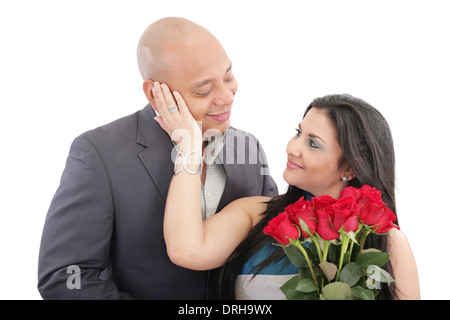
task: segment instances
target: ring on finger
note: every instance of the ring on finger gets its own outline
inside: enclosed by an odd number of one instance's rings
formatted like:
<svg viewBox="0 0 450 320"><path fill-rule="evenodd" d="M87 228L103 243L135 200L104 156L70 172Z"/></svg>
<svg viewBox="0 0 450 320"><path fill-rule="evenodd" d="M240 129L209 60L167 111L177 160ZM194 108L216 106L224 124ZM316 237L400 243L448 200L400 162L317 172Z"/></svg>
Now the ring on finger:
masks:
<svg viewBox="0 0 450 320"><path fill-rule="evenodd" d="M175 105L172 105L168 107L169 113L173 113L173 112L177 111L178 108L177 105L173 104Z"/></svg>

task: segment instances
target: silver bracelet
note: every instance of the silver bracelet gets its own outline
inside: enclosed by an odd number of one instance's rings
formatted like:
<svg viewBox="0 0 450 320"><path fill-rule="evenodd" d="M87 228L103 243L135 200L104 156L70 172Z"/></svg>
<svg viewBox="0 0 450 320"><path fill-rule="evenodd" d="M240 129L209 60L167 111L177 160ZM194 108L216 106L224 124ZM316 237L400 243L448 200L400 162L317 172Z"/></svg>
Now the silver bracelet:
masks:
<svg viewBox="0 0 450 320"><path fill-rule="evenodd" d="M192 150L188 154L184 154L182 151L178 151L178 152L175 159L174 170L174 175L178 175L183 169L189 174L194 175L198 173L201 169L203 164L203 159L200 154L196 151ZM198 160L199 160L198 166L196 170L190 170L187 166L187 161L192 154L196 155ZM175 169L177 165L176 160L179 156L183 157L182 158L182 162L180 168L177 170Z"/></svg>

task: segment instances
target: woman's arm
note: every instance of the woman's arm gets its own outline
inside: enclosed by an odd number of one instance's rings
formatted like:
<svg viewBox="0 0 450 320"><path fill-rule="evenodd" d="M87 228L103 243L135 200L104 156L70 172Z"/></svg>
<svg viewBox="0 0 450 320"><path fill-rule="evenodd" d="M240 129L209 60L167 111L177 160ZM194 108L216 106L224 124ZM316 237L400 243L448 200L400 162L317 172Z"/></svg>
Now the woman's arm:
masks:
<svg viewBox="0 0 450 320"><path fill-rule="evenodd" d="M391 262L398 292L399 299L410 299L415 300L420 299L420 292L418 274L417 268L413 253L404 232L393 227L389 233L389 252L391 255Z"/></svg>
<svg viewBox="0 0 450 320"><path fill-rule="evenodd" d="M202 222L200 211L188 210L186 206L182 212L175 210L169 206L166 206L164 222L164 233L168 255L173 263L183 267L195 270L209 270L222 266L238 245L245 239L249 232L259 220L259 213L263 212L266 208L265 202L270 199L266 197L250 197L236 200L231 203L218 213ZM179 220L182 215L185 215L187 219ZM172 181L171 185L178 185L178 181L176 182ZM168 202L172 201L168 197Z"/></svg>
<svg viewBox="0 0 450 320"><path fill-rule="evenodd" d="M246 236L259 219L259 214L265 210L267 197L255 197L239 199L228 205L219 213L203 222L201 214L200 194L201 190L201 169L194 173L199 166L199 157L192 155L188 159L191 163L187 165L191 173L183 169L177 174L173 176L167 197L164 220L164 234L168 254L172 262L183 267L196 270L208 270L221 266L237 246ZM177 144L181 152L186 155L192 152L202 155L202 134L180 94L174 91L174 95L179 109L173 113L169 112L168 107L176 103L168 87L163 84L156 83L153 92L160 116L155 119ZM174 167L176 171L181 168L179 164Z"/></svg>

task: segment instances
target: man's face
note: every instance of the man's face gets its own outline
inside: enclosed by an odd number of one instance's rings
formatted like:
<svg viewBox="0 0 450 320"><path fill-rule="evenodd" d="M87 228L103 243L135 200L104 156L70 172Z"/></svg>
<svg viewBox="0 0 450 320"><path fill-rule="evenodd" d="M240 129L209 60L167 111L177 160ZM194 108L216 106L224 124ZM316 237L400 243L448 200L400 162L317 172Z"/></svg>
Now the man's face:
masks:
<svg viewBox="0 0 450 320"><path fill-rule="evenodd" d="M222 46L217 42L211 41L187 50L183 53L176 53L170 54L166 57L166 61L170 67L167 77L164 81L169 86L172 91L178 91L183 97L191 113L196 121L201 123L202 131L213 130L217 130L223 132L230 127L230 121L231 109L238 86L237 82L233 75L231 63Z"/></svg>

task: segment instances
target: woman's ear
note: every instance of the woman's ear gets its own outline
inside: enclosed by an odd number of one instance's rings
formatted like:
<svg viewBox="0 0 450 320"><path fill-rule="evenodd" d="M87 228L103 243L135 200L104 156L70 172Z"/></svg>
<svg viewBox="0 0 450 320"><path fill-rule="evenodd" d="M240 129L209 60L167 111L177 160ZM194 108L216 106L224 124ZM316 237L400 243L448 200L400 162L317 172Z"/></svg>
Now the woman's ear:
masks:
<svg viewBox="0 0 450 320"><path fill-rule="evenodd" d="M143 89L145 96L146 94L147 99L155 111L156 111L155 107L156 105L152 90L154 86L154 83L155 81L151 79L148 79L144 81L143 85Z"/></svg>
<svg viewBox="0 0 450 320"><path fill-rule="evenodd" d="M356 175L355 174L353 170L349 167L343 172L342 176L342 180L345 182L348 182L355 178Z"/></svg>

